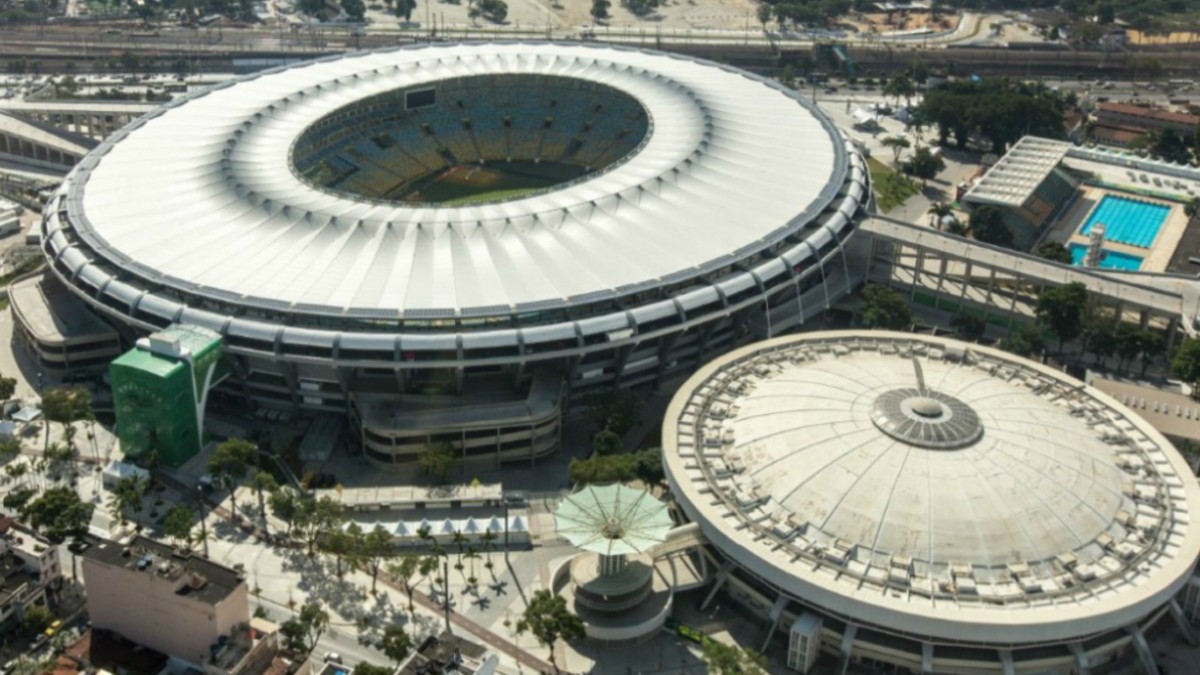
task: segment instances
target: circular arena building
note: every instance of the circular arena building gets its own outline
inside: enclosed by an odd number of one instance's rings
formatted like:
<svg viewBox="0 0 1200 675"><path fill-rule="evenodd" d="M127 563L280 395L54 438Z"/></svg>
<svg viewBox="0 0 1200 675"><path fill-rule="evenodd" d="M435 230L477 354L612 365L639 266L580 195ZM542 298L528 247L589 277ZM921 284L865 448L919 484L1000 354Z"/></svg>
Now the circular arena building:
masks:
<svg viewBox="0 0 1200 675"><path fill-rule="evenodd" d="M1195 638L1175 599L1194 573L1200 550L1200 487L1185 460L1151 424L1108 396L1057 371L1001 351L941 338L886 332L822 332L770 340L735 350L701 368L674 397L663 424L664 460L669 483L681 509L699 527L720 567L719 584L737 600L759 610L789 634L788 665L807 671L820 651L845 665L851 661L920 673L1087 673L1132 653L1156 673L1144 633L1164 616L1174 613L1187 637Z"/></svg>
<svg viewBox="0 0 1200 675"><path fill-rule="evenodd" d="M864 161L840 131L808 101L769 80L702 60L642 50L566 43L475 43L427 45L341 55L245 76L170 102L114 134L81 161L45 209L43 246L55 276L131 338L174 323L195 324L221 333L232 372L221 391L266 407L301 412L350 413L368 457L386 463L410 457L431 441L450 441L467 456L526 459L555 449L564 398L595 387L644 384L691 368L749 336L768 336L824 310L853 284L843 247L871 199Z"/></svg>

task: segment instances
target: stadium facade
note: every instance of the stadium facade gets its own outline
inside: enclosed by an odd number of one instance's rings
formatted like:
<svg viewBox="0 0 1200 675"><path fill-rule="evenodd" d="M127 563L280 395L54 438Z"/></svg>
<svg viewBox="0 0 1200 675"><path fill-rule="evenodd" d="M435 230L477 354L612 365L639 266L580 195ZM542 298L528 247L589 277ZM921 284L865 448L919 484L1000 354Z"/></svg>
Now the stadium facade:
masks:
<svg viewBox="0 0 1200 675"><path fill-rule="evenodd" d="M431 441L447 440L467 454L514 460L550 452L557 446L564 401L592 388L645 384L685 371L753 336L770 336L826 309L855 283L846 255L847 239L870 207L869 175L854 145L812 104L772 81L710 62L638 49L562 43L480 43L419 46L336 56L239 78L170 102L106 139L75 168L43 213L43 245L54 276L132 338L181 322L219 332L232 374L223 391L269 407L352 415L369 458L386 463L410 457ZM495 192L461 192L477 176L496 181Z"/></svg>
<svg viewBox="0 0 1200 675"><path fill-rule="evenodd" d="M1185 459L1146 421L1111 397L1062 373L1001 351L947 339L900 333L847 331L813 333L769 340L732 351L699 369L676 394L663 421L663 449L668 481L683 512L701 529L720 568L717 586L760 612L789 634L788 665L807 672L819 651L835 655L842 673L850 661L919 673L1095 673L1132 652L1148 672L1158 672L1145 632L1170 614L1193 645L1196 636L1176 597L1191 590L1200 548L1200 489Z"/></svg>

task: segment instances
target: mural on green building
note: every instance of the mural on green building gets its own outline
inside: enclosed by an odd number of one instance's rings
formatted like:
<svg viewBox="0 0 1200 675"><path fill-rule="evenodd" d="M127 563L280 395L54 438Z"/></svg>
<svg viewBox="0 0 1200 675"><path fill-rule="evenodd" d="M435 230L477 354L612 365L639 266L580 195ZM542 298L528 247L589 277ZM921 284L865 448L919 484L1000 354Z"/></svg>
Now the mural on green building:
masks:
<svg viewBox="0 0 1200 675"><path fill-rule="evenodd" d="M207 392L225 376L221 359L221 339L218 333L196 326L178 324L138 341L138 345L112 362L110 368L118 437L123 451L128 458L143 465L156 461L177 468L198 453L202 445L203 421Z"/></svg>

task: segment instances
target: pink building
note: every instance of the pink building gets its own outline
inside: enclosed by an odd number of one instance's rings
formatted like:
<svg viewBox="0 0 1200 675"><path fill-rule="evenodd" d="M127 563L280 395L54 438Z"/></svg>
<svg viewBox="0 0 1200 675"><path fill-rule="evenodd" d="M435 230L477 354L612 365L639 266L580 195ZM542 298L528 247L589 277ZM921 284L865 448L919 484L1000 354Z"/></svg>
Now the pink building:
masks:
<svg viewBox="0 0 1200 675"><path fill-rule="evenodd" d="M243 577L233 569L173 548L140 535L127 546L104 540L97 541L84 552L82 568L89 614L94 628L110 630L132 641L189 663L203 666L224 662L224 652L249 640L250 615L247 586Z"/></svg>

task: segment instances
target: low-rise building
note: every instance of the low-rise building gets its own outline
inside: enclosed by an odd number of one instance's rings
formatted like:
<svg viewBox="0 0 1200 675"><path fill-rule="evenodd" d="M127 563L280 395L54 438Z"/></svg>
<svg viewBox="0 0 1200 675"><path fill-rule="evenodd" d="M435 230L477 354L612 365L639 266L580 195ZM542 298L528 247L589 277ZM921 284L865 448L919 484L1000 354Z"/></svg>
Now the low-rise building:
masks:
<svg viewBox="0 0 1200 675"><path fill-rule="evenodd" d="M437 675L453 673L464 675L491 675L496 672L498 658L494 653L482 646L447 632L440 635L427 637L398 669L395 675Z"/></svg>
<svg viewBox="0 0 1200 675"><path fill-rule="evenodd" d="M127 545L105 540L95 540L84 550L82 570L88 598L88 610L93 628L113 631L131 641L162 652L178 660L220 673L237 673L242 660L264 635L251 627L247 585L243 576L235 570L139 535ZM243 654L238 658L230 658L233 653Z"/></svg>
<svg viewBox="0 0 1200 675"><path fill-rule="evenodd" d="M1122 103L1099 103L1095 113L1098 125L1117 128L1135 128L1147 131L1166 128L1170 128L1187 137L1193 135L1200 121L1200 116L1156 108Z"/></svg>
<svg viewBox="0 0 1200 675"><path fill-rule="evenodd" d="M57 547L34 533L21 527L12 519L0 516L0 630L5 630L14 625L24 616L25 609L33 605L49 605L55 600L64 580Z"/></svg>

